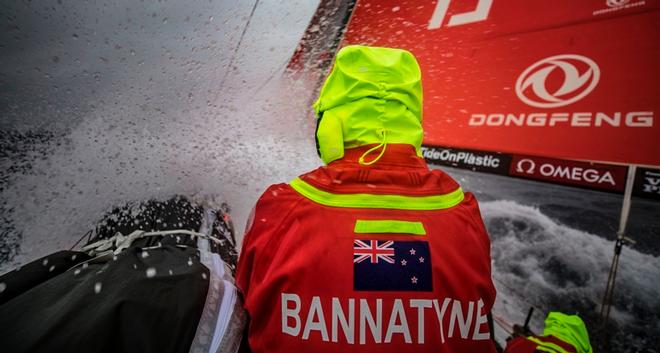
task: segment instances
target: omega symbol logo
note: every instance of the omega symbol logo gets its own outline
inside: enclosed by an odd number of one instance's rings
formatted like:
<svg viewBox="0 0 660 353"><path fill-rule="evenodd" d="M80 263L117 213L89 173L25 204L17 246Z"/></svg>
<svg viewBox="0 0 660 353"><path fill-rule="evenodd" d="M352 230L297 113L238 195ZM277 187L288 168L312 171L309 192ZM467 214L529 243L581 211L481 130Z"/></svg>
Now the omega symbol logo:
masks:
<svg viewBox="0 0 660 353"><path fill-rule="evenodd" d="M612 7L617 7L622 6L628 3L630 1L628 0L607 0L606 2L607 6Z"/></svg>
<svg viewBox="0 0 660 353"><path fill-rule="evenodd" d="M598 65L592 60L584 56L571 54L564 54L542 59L529 67L517 78L515 89L518 96L522 101L529 105L540 108L551 108L565 106L580 100L590 93L596 86L600 77L600 71Z"/></svg>
<svg viewBox="0 0 660 353"><path fill-rule="evenodd" d="M517 163L516 170L519 173L533 174L535 169L536 165L534 161L530 159L522 159Z"/></svg>

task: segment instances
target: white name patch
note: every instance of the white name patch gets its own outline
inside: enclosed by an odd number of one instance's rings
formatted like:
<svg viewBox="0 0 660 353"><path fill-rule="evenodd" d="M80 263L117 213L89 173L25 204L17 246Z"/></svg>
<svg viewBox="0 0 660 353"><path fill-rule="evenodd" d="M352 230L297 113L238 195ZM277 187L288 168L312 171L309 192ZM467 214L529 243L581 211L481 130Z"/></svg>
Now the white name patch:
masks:
<svg viewBox="0 0 660 353"><path fill-rule="evenodd" d="M390 343L396 337L408 344L425 344L427 340L425 336L425 326L429 321L429 314L438 325L439 329L437 333L442 343L449 338L457 338L469 340L490 340L483 300L462 302L453 298L435 299L397 299L385 301L381 299L340 298L334 297L329 299L314 295L308 305L303 306L299 295L292 293L281 293L281 332L305 340L318 339L327 342L340 342L363 345L368 343L385 344ZM410 322L417 322L416 330L410 328Z"/></svg>

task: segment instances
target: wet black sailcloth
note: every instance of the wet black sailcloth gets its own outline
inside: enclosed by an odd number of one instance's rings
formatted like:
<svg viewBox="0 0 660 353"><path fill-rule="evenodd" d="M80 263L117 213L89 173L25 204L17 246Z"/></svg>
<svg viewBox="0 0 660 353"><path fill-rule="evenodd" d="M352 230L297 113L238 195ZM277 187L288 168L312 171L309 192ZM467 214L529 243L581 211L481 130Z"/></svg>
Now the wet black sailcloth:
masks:
<svg viewBox="0 0 660 353"><path fill-rule="evenodd" d="M209 268L202 263L196 239L188 235L171 234L141 238L119 253L94 259L86 253L74 251L62 251L37 260L1 277L5 289L0 295L0 341L4 352L189 352L192 344L204 351L213 346L231 351L236 349L242 327L240 304L230 306L235 309L229 317L208 320L212 315L207 294L214 292L213 297L225 298L224 292L234 288L219 285ZM176 198L165 202L149 202L117 208L100 223L91 242L109 238L118 232L128 234L135 230L155 231L173 229L198 231L203 223L204 209L185 200ZM218 239L211 248L227 266L226 278L231 278L236 259L232 229L226 213L220 212L210 228L210 234ZM212 327L221 321L227 337L213 338L218 329L204 331L201 326ZM221 311L216 299L216 313ZM199 323L206 317L205 326Z"/></svg>

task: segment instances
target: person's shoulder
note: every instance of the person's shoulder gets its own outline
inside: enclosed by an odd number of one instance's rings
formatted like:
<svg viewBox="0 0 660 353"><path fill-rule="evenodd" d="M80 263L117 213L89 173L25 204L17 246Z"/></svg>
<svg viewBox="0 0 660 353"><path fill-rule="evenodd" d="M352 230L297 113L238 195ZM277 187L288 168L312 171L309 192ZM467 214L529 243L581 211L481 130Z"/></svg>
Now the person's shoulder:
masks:
<svg viewBox="0 0 660 353"><path fill-rule="evenodd" d="M443 193L449 193L461 188L464 196L463 204L478 204L476 197L473 193L467 190L462 188L461 184L446 172L440 169L433 168L428 171L433 175L435 184L441 189Z"/></svg>
<svg viewBox="0 0 660 353"><path fill-rule="evenodd" d="M283 211L293 209L303 197L287 183L277 183L269 186L261 195L254 206L252 214L258 219L265 218L270 218L274 215L278 215L279 220L283 214L288 213Z"/></svg>
<svg viewBox="0 0 660 353"><path fill-rule="evenodd" d="M433 169L429 169L429 174L433 176L434 181L437 186L443 189L443 191L450 192L460 188L460 184L452 177L444 171L436 168L431 168Z"/></svg>
<svg viewBox="0 0 660 353"><path fill-rule="evenodd" d="M257 202L257 207L269 205L275 203L275 204L283 202L292 200L298 197L300 195L287 183L279 183L270 185L262 194Z"/></svg>
<svg viewBox="0 0 660 353"><path fill-rule="evenodd" d="M260 198L261 199L266 199L270 197L278 197L280 193L285 193L291 190L291 188L288 183L276 183L278 184L273 184L268 186L262 194Z"/></svg>
<svg viewBox="0 0 660 353"><path fill-rule="evenodd" d="M290 213L296 206L302 198L289 184L283 183L271 185L266 189L257 201L248 219L244 241L244 247L246 242L253 243L274 231L280 227Z"/></svg>

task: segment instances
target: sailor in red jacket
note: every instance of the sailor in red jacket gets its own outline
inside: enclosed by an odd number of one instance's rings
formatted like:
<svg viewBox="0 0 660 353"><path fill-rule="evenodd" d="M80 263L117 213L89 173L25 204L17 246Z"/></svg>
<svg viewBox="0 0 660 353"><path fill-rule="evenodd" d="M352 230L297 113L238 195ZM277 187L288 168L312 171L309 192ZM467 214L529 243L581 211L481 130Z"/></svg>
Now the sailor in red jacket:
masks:
<svg viewBox="0 0 660 353"><path fill-rule="evenodd" d="M512 338L508 340L504 353L534 353L538 352L557 353L593 353L586 326L581 318L576 315L568 315L558 312L550 312L546 318L544 330L542 335L538 335L526 334L525 330L519 326L514 325L514 334Z"/></svg>
<svg viewBox="0 0 660 353"><path fill-rule="evenodd" d="M303 175L289 183L270 186L256 204L251 223L245 236L237 271L237 283L244 293L245 305L251 319L248 332L249 345L253 352L495 352L486 319L496 296L491 277L490 243L474 197L443 172L429 170L420 154L423 133L421 124L422 94L420 69L413 55L405 50L356 46L348 46L339 51L333 68L314 107L319 116L317 139L320 157L328 165Z"/></svg>

